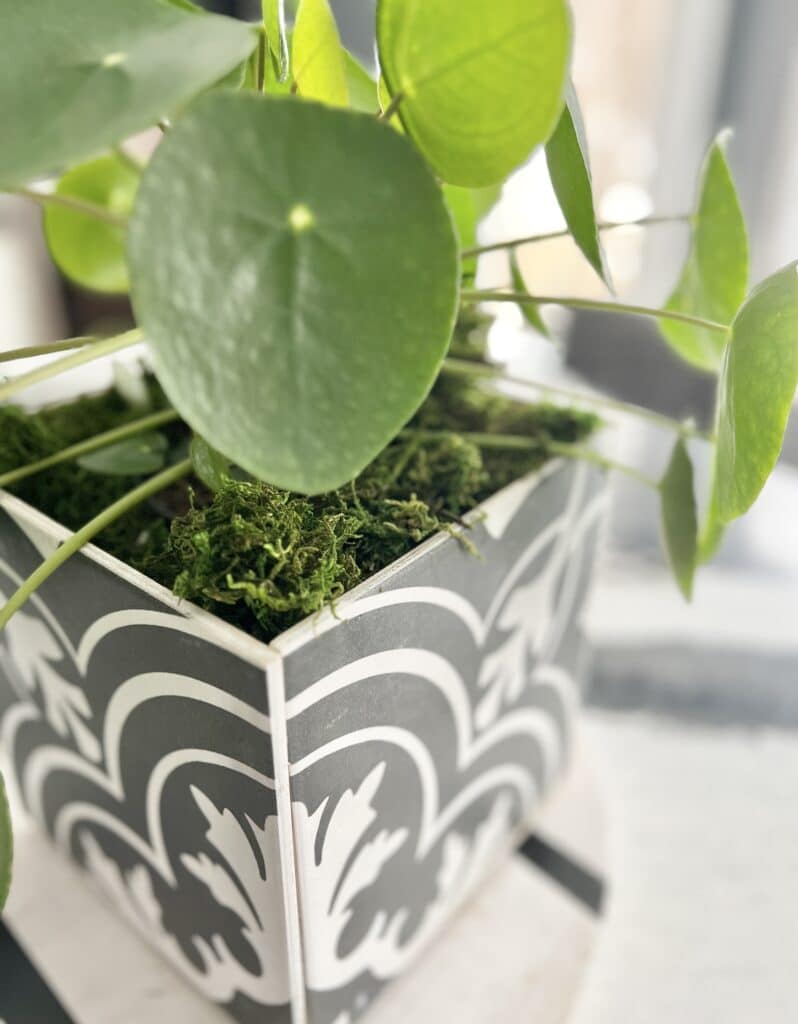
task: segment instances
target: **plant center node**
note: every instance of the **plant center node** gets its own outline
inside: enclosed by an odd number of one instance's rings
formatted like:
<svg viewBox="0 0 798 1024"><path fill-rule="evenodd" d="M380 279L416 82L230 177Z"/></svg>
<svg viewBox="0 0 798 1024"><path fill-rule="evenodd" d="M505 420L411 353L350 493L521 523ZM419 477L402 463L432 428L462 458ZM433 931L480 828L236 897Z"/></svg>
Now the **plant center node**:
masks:
<svg viewBox="0 0 798 1024"><path fill-rule="evenodd" d="M311 210L304 204L296 204L290 211L288 217L288 222L294 233L298 234L308 230L315 224L315 218Z"/></svg>
<svg viewBox="0 0 798 1024"><path fill-rule="evenodd" d="M124 62L126 55L122 52L114 52L105 56L102 60L102 66L107 68L115 67Z"/></svg>

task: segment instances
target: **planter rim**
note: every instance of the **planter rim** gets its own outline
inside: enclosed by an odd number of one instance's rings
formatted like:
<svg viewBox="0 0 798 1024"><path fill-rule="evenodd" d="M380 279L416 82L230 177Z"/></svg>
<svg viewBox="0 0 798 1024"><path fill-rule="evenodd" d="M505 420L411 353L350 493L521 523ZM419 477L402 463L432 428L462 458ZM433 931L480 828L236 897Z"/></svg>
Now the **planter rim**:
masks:
<svg viewBox="0 0 798 1024"><path fill-rule="evenodd" d="M455 525L451 531L439 531L361 582L336 601L334 607L330 603L286 629L267 644L188 600L177 597L170 589L92 543L85 545L79 553L137 588L200 627L204 635L233 650L239 657L258 667L266 667L274 661L278 661L307 642L346 620L352 607L364 598L364 591L380 584L438 547L448 543L457 543L465 528ZM463 517L463 522L470 526L489 521L512 492L517 492L519 499L531 493L569 462L562 456L551 459L538 468L493 493ZM23 515L37 528L61 544L75 533L23 500L0 488L0 509Z"/></svg>

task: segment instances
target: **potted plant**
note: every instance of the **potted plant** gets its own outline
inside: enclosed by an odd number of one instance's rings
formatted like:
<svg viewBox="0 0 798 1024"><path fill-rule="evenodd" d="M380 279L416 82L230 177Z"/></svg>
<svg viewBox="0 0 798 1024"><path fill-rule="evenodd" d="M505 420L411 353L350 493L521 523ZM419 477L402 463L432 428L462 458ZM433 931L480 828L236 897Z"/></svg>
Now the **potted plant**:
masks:
<svg viewBox="0 0 798 1024"><path fill-rule="evenodd" d="M327 0L302 0L290 33L279 0L267 0L257 27L206 14L187 0L78 0L66 6L31 0L4 13L0 89L5 119L0 185L42 205L48 245L61 270L88 288L130 292L137 327L125 333L3 353L3 361L43 352L68 354L0 384L2 402L36 382L146 340L155 376L120 377L113 392L35 414L2 408L2 519L0 527L2 738L23 798L60 844L96 877L127 916L206 994L242 1021L349 1022L403 968L515 838L564 763L582 654L578 618L599 521L604 470L626 471L660 492L664 543L679 586L689 598L696 566L717 547L724 525L750 508L776 462L798 378L798 275L793 264L749 292L746 231L720 139L710 148L691 221L692 245L681 281L661 310L527 292L513 255L526 238L478 247L475 227L505 178L541 144L570 233L595 270L609 284L597 221L577 100L568 84L572 29L567 0L477 0L378 0L379 83L342 49ZM661 480L613 462L589 442L594 416L550 407L518 407L491 389L505 378L480 343L480 303L516 302L535 323L545 303L653 316L679 355L719 377L715 430L657 418L674 432L673 454ZM714 481L700 530L687 440L696 435L714 444ZM486 247L510 252L511 285L489 291L473 288L474 263ZM146 168L121 148L127 136L157 124L164 135ZM0 811L0 903L10 877L10 824ZM66 169L52 193L29 182ZM598 412L618 403L585 398Z"/></svg>

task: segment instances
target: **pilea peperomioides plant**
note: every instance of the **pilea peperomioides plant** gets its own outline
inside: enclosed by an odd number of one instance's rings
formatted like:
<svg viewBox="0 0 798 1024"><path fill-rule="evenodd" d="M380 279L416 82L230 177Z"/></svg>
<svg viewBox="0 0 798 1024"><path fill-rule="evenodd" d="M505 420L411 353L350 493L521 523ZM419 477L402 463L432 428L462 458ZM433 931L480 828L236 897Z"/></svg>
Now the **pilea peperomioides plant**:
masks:
<svg viewBox="0 0 798 1024"><path fill-rule="evenodd" d="M53 362L0 384L0 402L41 380L146 340L155 372L171 405L3 476L6 485L68 459L94 459L118 472L155 473L79 530L25 581L0 613L1 626L57 567L116 518L193 471L212 487L233 466L271 484L308 495L329 491L351 480L404 429L441 372L502 380L500 368L447 355L459 308L486 301L514 302L540 328L539 306L550 304L655 317L666 340L683 359L718 376L714 479L704 528L699 529L687 437L703 435L693 427L626 406L671 428L676 438L672 458L660 482L612 462L590 447L551 441L547 451L627 471L661 492L664 543L680 588L689 597L697 563L715 549L724 525L751 507L777 460L798 380L798 268L792 264L747 294L747 234L720 138L709 151L691 224L692 243L683 275L661 310L526 292L514 251L541 238L519 238L478 247L475 228L507 176L544 144L554 187L572 237L597 273L610 284L600 236L618 225L597 221L581 116L569 75L572 23L565 0L381 0L377 9L379 76L373 77L342 49L328 0L300 0L294 29L287 29L281 0L264 0L262 25L249 25L205 13L187 0L29 0L2 4L0 96L4 120L0 188L41 204L51 255L67 276L93 290L130 293L138 327L117 337L81 338L1 354L3 362L39 353L68 352ZM512 283L507 289L474 290L474 267L482 252L503 249L511 255ZM197 434L189 456L169 465L155 430L180 418ZM144 168L121 147L129 135L157 125L164 136ZM10 837L5 800L0 788L0 903L7 889ZM540 439L493 436L490 444L541 446ZM53 191L34 190L31 180L63 173ZM622 404L582 398L600 408Z"/></svg>

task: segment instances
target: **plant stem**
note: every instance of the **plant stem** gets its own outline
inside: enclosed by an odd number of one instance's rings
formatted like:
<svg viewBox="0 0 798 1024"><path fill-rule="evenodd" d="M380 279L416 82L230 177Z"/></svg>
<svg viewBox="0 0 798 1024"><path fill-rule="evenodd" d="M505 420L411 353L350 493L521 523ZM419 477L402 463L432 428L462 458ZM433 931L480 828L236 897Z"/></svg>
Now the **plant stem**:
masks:
<svg viewBox="0 0 798 1024"><path fill-rule="evenodd" d="M544 447L547 452L565 457L589 462L609 471L617 471L656 491L660 490L660 482L628 465L611 459L592 449L553 440L547 440Z"/></svg>
<svg viewBox="0 0 798 1024"><path fill-rule="evenodd" d="M465 250L461 253L463 260L487 253L507 249L512 249L525 245L569 237L571 233L567 228L554 231L473 247ZM646 227L678 223L690 223L694 220L693 215L653 216L625 222L601 222L596 225L600 231L609 231L623 228L636 227Z"/></svg>
<svg viewBox="0 0 798 1024"><path fill-rule="evenodd" d="M447 356L441 370L454 375L484 378L502 383L528 387L545 394L561 397L573 402L586 404L637 416L661 427L675 431L686 437L692 437L708 441L714 441L712 434L638 405L602 395L587 393L504 373L500 367L484 363Z"/></svg>
<svg viewBox="0 0 798 1024"><path fill-rule="evenodd" d="M557 305L569 308L590 310L604 312L644 316L686 323L721 333L728 333L729 326L717 322L683 313L656 308L573 297L553 296L537 296L522 292L479 290L461 290L461 298L466 301L488 301L522 303L533 303L539 305Z"/></svg>
<svg viewBox="0 0 798 1024"><path fill-rule="evenodd" d="M0 401L4 401L17 392L79 366L138 343L144 338L141 329L134 329L115 336L102 339L87 345L70 355L46 364L10 380L0 384Z"/></svg>
<svg viewBox="0 0 798 1024"><path fill-rule="evenodd" d="M170 409L154 413L118 427L99 434L61 450L47 457L0 475L0 487L6 487L54 466L67 462L149 430L154 429L179 419L179 413Z"/></svg>
<svg viewBox="0 0 798 1024"><path fill-rule="evenodd" d="M267 39L264 26L261 25L259 32L256 71L256 91L262 94L265 90L265 80L266 58Z"/></svg>
<svg viewBox="0 0 798 1024"><path fill-rule="evenodd" d="M104 510L71 536L24 581L0 611L0 630L4 627L15 613L46 580L74 554L112 523L142 502L189 474L192 468L191 459L185 459L161 472L135 488Z"/></svg>
<svg viewBox="0 0 798 1024"><path fill-rule="evenodd" d="M387 123L394 116L404 98L404 92L400 90L391 100L388 106L377 115L378 120L385 120Z"/></svg>
<svg viewBox="0 0 798 1024"><path fill-rule="evenodd" d="M615 461L594 450L565 442L559 442L548 438L536 439L521 435L509 435L473 432L462 432L446 430L426 430L406 429L401 432L402 436L419 438L421 440L433 440L445 437L459 437L469 440L481 448L492 448L516 450L531 450L590 462L607 470L618 471L656 490L659 490L659 482L638 471L633 467Z"/></svg>
<svg viewBox="0 0 798 1024"><path fill-rule="evenodd" d="M26 346L0 352L0 363L26 359L85 347L102 340L93 336L81 336L52 343L35 346Z"/></svg>
<svg viewBox="0 0 798 1024"><path fill-rule="evenodd" d="M13 194L26 198L43 207L49 206L57 206L92 218L116 227L124 229L127 225L127 220L97 204L72 196L60 194L56 192L46 193L23 188L15 190Z"/></svg>

